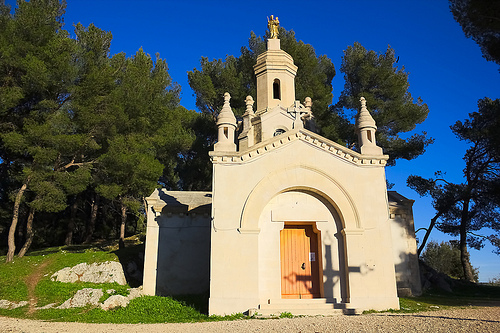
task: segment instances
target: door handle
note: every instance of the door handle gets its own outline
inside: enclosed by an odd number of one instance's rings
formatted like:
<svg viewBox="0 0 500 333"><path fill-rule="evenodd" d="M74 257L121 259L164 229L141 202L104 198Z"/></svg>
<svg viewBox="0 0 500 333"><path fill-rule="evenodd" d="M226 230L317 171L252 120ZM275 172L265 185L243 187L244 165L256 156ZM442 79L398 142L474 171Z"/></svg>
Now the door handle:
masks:
<svg viewBox="0 0 500 333"><path fill-rule="evenodd" d="M303 263L302 262L301 269L305 270L306 269L306 265L307 264Z"/></svg>

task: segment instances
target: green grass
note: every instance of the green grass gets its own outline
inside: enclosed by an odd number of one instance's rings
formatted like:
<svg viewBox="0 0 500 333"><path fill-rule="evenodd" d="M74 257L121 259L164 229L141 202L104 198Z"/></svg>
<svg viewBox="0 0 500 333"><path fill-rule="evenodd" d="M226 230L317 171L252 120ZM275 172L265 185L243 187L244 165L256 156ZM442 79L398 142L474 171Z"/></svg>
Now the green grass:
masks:
<svg viewBox="0 0 500 333"><path fill-rule="evenodd" d="M288 312L281 312L279 318L292 318L295 316L292 313Z"/></svg>
<svg viewBox="0 0 500 333"><path fill-rule="evenodd" d="M116 294L127 296L129 285L122 286L115 283L97 284L80 282L74 283L66 283L51 281L51 275L64 267L71 267L83 262L90 263L110 261L124 261L136 257L143 248L143 244L130 244L124 249L118 250L116 246L111 245L101 246L93 245L49 248L32 252L22 258L15 257L13 262L5 264L5 256L0 258L0 299L18 302L28 299L28 288L26 283L27 277L38 271L41 265L45 264L41 278L35 288L35 293L38 307L53 303L61 304L72 296L79 290L85 288L103 289L103 295L100 302L111 296L106 291L113 288ZM240 313L227 316L208 316L208 294L204 295L190 295L174 297L145 296L133 299L127 307L104 311L97 307L91 307L64 309L49 309L39 310L29 313L27 306L11 310L0 309L0 315L12 317L48 320L55 321L106 323L143 323L188 322L234 320L248 318Z"/></svg>

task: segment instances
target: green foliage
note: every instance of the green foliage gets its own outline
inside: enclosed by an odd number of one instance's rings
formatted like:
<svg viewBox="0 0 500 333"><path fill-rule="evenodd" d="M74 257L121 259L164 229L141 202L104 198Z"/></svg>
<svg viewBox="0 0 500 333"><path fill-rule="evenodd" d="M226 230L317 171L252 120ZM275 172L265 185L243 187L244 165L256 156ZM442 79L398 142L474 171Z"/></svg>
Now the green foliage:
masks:
<svg viewBox="0 0 500 333"><path fill-rule="evenodd" d="M292 313L288 312L281 312L279 318L292 318L295 316Z"/></svg>
<svg viewBox="0 0 500 333"><path fill-rule="evenodd" d="M167 63L157 55L153 58L140 49L131 58L122 53L110 56L111 33L102 30L91 24L86 27L79 23L74 27L75 39L63 27L64 1L48 0L19 1L17 9L12 15L8 7L0 5L0 129L0 142L1 204L6 206L9 198L13 200L23 184L27 184L26 191L18 202L19 224L24 222L29 209L35 209L35 238L43 235L50 244L59 244L61 232L67 231L66 242L87 238L76 234L77 230L92 235L90 231L96 225L108 230L113 228L116 208L114 203L123 204L141 221L142 198L150 194L158 184L158 180L172 188L178 187L179 177L175 169L178 155L186 151L195 139L188 127L197 114L180 106L180 88L169 76ZM94 215L106 219L103 224L83 225L88 219L85 200L94 201L96 192L102 196L98 210L111 210ZM49 215L71 209L71 214ZM77 202L76 206L68 208L68 202ZM45 228L52 230L52 240ZM105 238L115 234L108 232ZM13 228L17 222L12 218Z"/></svg>
<svg viewBox="0 0 500 333"><path fill-rule="evenodd" d="M427 264L436 270L453 278L460 279L465 279L460 257L460 250L458 242L454 241L437 243L437 242L432 241L427 244L426 249L421 256L422 260ZM478 268L472 267L475 281L477 281L479 272Z"/></svg>
<svg viewBox="0 0 500 333"><path fill-rule="evenodd" d="M404 65L401 69L396 66L398 60L393 49L389 47L385 53L378 54L374 51L366 50L359 42L345 49L340 72L344 72L345 85L338 102L331 110L335 112L341 112L346 109L351 110L351 114L356 114L359 107L359 97L365 97L369 109L377 125L377 144L383 147L385 153L390 155L389 165L394 164L397 159L402 158L410 160L422 154L428 144L432 143L432 139L427 138L426 133L415 134L404 140L399 134L413 131L417 125L425 120L429 111L427 106L419 97L415 102L409 91L408 75L404 70ZM344 138L348 145L356 145L357 140L354 134L354 125L350 124L350 135Z"/></svg>
<svg viewBox="0 0 500 333"><path fill-rule="evenodd" d="M472 38L480 47L484 57L489 61L493 61L500 65L500 22L499 18L500 4L495 1L471 0L449 0L450 4L450 9L455 19L461 26L467 38Z"/></svg>

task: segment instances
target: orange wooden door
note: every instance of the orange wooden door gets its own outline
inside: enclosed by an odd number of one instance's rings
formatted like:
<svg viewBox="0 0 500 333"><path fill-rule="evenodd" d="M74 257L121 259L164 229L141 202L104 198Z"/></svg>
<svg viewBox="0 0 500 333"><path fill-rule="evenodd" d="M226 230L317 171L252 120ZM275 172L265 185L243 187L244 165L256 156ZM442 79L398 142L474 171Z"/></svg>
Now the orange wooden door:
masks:
<svg viewBox="0 0 500 333"><path fill-rule="evenodd" d="M281 255L281 286L282 298L311 298L320 297L319 278L319 264L317 235L314 233L311 225L304 225L298 226L294 225L286 226L280 233Z"/></svg>

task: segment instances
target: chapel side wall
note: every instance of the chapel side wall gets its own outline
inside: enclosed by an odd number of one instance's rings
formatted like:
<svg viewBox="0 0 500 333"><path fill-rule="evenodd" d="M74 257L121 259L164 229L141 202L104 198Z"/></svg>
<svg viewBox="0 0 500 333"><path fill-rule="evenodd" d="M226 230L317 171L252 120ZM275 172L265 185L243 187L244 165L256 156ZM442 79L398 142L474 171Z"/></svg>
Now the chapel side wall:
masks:
<svg viewBox="0 0 500 333"><path fill-rule="evenodd" d="M181 214L161 215L159 222L159 243L158 260L157 283L157 295L165 295L202 294L209 291L210 234L210 217L208 213L202 214Z"/></svg>
<svg viewBox="0 0 500 333"><path fill-rule="evenodd" d="M148 221L148 226L146 250L149 254L146 258L156 257L156 266L153 274L152 259L148 266L147 279L145 278L144 285L148 290L148 295L158 295L162 296L173 295L200 294L207 293L209 289L210 232L210 217L208 213L202 214L164 213L154 217L154 221ZM157 239L156 254L152 245L148 250L148 243L155 238Z"/></svg>
<svg viewBox="0 0 500 333"><path fill-rule="evenodd" d="M389 222L392 230L392 241L394 249L394 254L395 269L398 292L398 296L403 297L414 296L418 296L422 294L418 261L417 246L414 227L413 214L411 206L412 201L408 200L411 203L406 205L399 203L390 202L390 218Z"/></svg>

